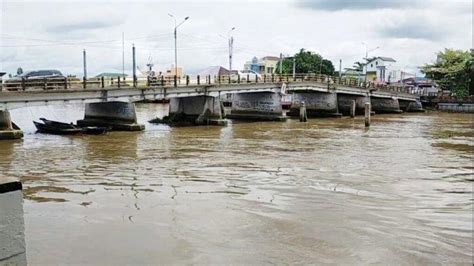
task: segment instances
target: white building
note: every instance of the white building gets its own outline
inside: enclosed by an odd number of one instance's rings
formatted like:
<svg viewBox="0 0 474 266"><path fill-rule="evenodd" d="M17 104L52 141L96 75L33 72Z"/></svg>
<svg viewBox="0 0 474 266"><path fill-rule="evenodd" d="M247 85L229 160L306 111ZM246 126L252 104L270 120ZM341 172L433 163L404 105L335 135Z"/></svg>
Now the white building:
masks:
<svg viewBox="0 0 474 266"><path fill-rule="evenodd" d="M382 83L387 82L392 82L400 80L401 78L398 72L399 72L398 68L395 65L396 61L392 58L388 57L379 57L381 56L375 58L368 62L365 69L364 74L367 74L367 80L370 81Z"/></svg>

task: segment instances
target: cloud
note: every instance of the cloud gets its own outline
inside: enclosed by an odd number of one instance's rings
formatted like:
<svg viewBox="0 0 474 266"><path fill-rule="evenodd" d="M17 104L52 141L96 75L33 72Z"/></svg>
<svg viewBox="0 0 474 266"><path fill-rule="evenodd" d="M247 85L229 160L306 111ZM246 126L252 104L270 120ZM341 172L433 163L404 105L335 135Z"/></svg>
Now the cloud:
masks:
<svg viewBox="0 0 474 266"><path fill-rule="evenodd" d="M365 10L388 9L403 9L412 7L420 5L423 2L419 0L358 0L297 0L297 5L304 8L308 8L325 11L353 10Z"/></svg>
<svg viewBox="0 0 474 266"><path fill-rule="evenodd" d="M117 25L117 21L110 20L108 21L86 21L67 24L63 24L59 25L51 26L46 29L47 32L58 34L69 33L73 31L80 31L95 30L107 28L112 27Z"/></svg>
<svg viewBox="0 0 474 266"><path fill-rule="evenodd" d="M432 41L438 41L450 35L449 30L445 29L443 26L416 20L418 21L407 21L395 24L384 28L379 28L378 32L381 37L388 38L395 38L418 39Z"/></svg>

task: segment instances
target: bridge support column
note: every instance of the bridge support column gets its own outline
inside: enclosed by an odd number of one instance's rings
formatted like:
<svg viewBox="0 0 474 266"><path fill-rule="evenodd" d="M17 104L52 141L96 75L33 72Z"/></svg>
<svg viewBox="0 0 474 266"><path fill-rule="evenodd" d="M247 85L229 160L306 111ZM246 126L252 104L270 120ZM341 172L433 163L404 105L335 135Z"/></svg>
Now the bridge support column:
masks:
<svg viewBox="0 0 474 266"><path fill-rule="evenodd" d="M338 95L335 93L329 93L313 91L307 91L303 92L293 92L293 98L290 110L287 114L289 116L298 116L300 107L303 101L306 107L308 117L336 117L341 116L338 110Z"/></svg>
<svg viewBox="0 0 474 266"><path fill-rule="evenodd" d="M8 110L0 110L0 140L19 139L23 138L23 132L13 123L12 123L10 114Z"/></svg>
<svg viewBox="0 0 474 266"><path fill-rule="evenodd" d="M24 226L23 201L22 184L18 181L6 178L0 176L0 258L0 265L27 265Z"/></svg>
<svg viewBox="0 0 474 266"><path fill-rule="evenodd" d="M390 98L379 98L372 96L371 95L370 103L371 101L372 111L373 111L377 114L384 113L399 113L403 112L400 108L399 102L397 98L394 97Z"/></svg>
<svg viewBox="0 0 474 266"><path fill-rule="evenodd" d="M230 114L226 115L227 118L235 119L248 120L273 121L284 121L287 119L283 112L281 101L281 94L274 92L255 92L251 93L237 93L232 95L232 105ZM298 116L299 114L299 107L298 109Z"/></svg>
<svg viewBox="0 0 474 266"><path fill-rule="evenodd" d="M218 97L206 96L193 96L191 97L171 98L169 105L169 115L161 119L157 118L149 121L153 123L161 123L168 124L172 126L206 125L212 125L225 126L228 122L222 118L222 106Z"/></svg>
<svg viewBox="0 0 474 266"><path fill-rule="evenodd" d="M406 100L402 100L398 99L399 103L400 109L404 111L405 112L424 112L425 110L423 109L421 101L417 100L411 101Z"/></svg>
<svg viewBox="0 0 474 266"><path fill-rule="evenodd" d="M366 96L357 95L339 94L338 95L338 103L339 111L344 115L351 115L352 102L355 101L355 114L358 115L364 115L365 105L366 102L370 102L370 97Z"/></svg>
<svg viewBox="0 0 474 266"><path fill-rule="evenodd" d="M113 130L120 131L139 131L144 130L144 125L137 124L137 120L134 103L111 101L113 102L109 102L87 103L85 107L85 115L83 120L78 120L77 123L80 126L100 126L109 127Z"/></svg>

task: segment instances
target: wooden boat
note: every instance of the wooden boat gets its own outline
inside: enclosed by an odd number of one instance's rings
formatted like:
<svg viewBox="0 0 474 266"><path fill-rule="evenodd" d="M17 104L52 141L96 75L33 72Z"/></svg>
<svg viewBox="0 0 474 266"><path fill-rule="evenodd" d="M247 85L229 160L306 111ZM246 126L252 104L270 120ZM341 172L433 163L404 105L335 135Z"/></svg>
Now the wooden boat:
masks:
<svg viewBox="0 0 474 266"><path fill-rule="evenodd" d="M38 131L38 132L62 135L84 134L88 134L97 135L106 133L108 129L107 127L79 127L71 123L70 124L56 121L49 120L44 118L39 118L43 123L38 122L34 121L33 122Z"/></svg>

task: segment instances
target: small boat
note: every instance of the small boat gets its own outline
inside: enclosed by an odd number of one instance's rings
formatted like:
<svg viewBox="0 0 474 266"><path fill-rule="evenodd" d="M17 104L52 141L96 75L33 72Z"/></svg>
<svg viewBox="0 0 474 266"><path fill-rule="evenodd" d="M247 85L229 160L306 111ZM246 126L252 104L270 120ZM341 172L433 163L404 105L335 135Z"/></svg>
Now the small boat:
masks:
<svg viewBox="0 0 474 266"><path fill-rule="evenodd" d="M85 134L97 135L106 133L108 129L107 127L80 127L71 123L70 124L56 121L49 120L44 118L39 119L44 123L33 121L33 122L38 131L38 132L62 135Z"/></svg>

